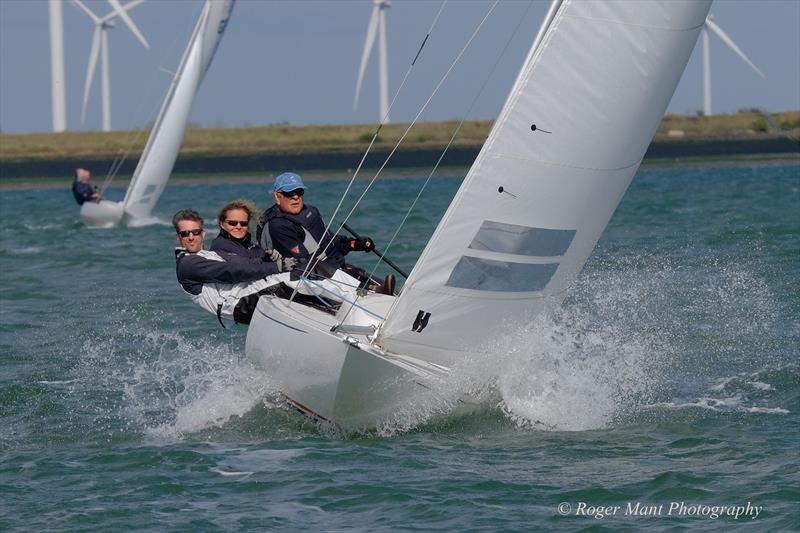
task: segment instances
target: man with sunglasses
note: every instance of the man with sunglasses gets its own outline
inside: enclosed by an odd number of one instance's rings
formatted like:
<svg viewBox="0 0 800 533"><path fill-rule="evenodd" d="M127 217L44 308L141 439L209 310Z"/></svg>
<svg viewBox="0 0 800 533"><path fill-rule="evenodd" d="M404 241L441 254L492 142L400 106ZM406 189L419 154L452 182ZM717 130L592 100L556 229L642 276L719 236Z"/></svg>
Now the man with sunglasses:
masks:
<svg viewBox="0 0 800 533"><path fill-rule="evenodd" d="M173 224L180 247L176 248L176 270L178 281L194 302L215 315L224 327L223 318L232 319L238 323L249 324L251 318L260 296L268 292L268 287L276 283L266 281L265 277L282 272L289 272L298 262L292 258L280 258L276 261L268 261L264 257L250 258L226 253L224 258L215 252L203 250L205 231L202 227L203 220L197 212L191 209L185 209L176 213L173 218Z"/></svg>
<svg viewBox="0 0 800 533"><path fill-rule="evenodd" d="M298 174L287 172L276 177L273 187L275 204L263 212L258 222L257 239L262 249L273 248L285 257L293 257L304 263L310 261L312 257L320 259L315 272L331 278L337 269L341 269L357 279L376 292L390 295L394 293L394 275L388 275L383 284L375 283L363 269L346 264L345 257L350 251L362 251L371 252L374 248L374 243L368 236L355 239L342 235L333 236L330 231L326 231L326 225L316 207L304 203L304 193L307 188Z"/></svg>

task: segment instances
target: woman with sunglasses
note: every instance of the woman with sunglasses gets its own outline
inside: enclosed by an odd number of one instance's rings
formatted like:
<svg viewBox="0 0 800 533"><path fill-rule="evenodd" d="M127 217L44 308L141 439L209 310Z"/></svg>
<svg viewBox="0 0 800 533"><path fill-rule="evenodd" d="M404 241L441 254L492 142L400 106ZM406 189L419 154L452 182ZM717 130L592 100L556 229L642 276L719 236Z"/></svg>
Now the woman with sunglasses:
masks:
<svg viewBox="0 0 800 533"><path fill-rule="evenodd" d="M257 210L253 203L246 200L234 200L224 205L218 214L219 233L210 246L210 250L219 253L232 254L248 258L259 259L264 258L266 251L253 242L249 229L249 221L257 215ZM270 253L265 255L268 260L275 260Z"/></svg>

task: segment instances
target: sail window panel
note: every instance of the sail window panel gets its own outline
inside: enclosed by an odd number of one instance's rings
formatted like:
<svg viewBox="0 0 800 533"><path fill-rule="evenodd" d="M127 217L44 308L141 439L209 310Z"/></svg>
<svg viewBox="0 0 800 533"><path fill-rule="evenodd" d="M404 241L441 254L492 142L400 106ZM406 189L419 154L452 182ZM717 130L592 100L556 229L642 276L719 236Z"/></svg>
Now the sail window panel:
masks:
<svg viewBox="0 0 800 533"><path fill-rule="evenodd" d="M507 292L534 292L543 290L555 273L558 267L557 263L545 264L534 264L492 260L467 256L462 256L450 275L446 285L450 287L484 291Z"/></svg>
<svg viewBox="0 0 800 533"><path fill-rule="evenodd" d="M484 221L468 248L479 250L518 255L547 257L554 256L561 256L565 254L575 235L575 230L557 230L524 226L490 221Z"/></svg>

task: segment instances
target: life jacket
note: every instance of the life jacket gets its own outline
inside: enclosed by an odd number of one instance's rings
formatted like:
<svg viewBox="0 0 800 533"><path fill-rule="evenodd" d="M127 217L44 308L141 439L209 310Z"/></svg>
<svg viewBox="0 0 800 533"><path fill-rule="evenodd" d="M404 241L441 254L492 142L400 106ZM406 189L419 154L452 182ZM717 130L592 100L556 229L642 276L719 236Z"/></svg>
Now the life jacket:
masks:
<svg viewBox="0 0 800 533"><path fill-rule="evenodd" d="M328 231L328 238L323 238L326 226L317 208L306 204L297 215L282 212L278 206L274 205L263 212L258 220L256 236L260 246L265 249L274 249L269 230L269 221L280 218L291 222L297 232L297 239L313 257L318 250L327 248L324 254L320 254L320 260L313 262L315 266L312 273L328 278L332 277L336 269L343 269L350 275L362 282L362 286L366 287L372 284L380 284L381 280L373 279L366 270L346 263L345 256L337 245L338 240L328 245L331 235ZM343 239L340 235L337 239Z"/></svg>

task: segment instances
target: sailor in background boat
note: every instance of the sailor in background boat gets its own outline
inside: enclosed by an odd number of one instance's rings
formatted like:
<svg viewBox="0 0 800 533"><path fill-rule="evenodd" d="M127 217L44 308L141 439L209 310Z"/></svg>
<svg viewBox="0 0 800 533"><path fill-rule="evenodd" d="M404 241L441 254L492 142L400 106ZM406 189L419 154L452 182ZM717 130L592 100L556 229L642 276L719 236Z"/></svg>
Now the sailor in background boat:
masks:
<svg viewBox="0 0 800 533"><path fill-rule="evenodd" d="M75 178L72 185L72 192L78 204L82 206L85 202L90 201L97 203L102 199L102 195L96 188L91 185L91 174L89 170L82 168L75 168Z"/></svg>
<svg viewBox="0 0 800 533"><path fill-rule="evenodd" d="M176 248L176 270L178 281L194 302L215 315L225 328L222 318L231 319L238 323L249 324L260 295L267 293L275 281L267 281L265 277L282 272L289 272L298 262L293 258L280 258L276 261L268 261L263 255L259 258L248 258L226 253L224 258L216 252L203 250L205 231L202 227L203 220L197 212L191 209L185 209L176 213L173 218L173 224L180 247Z"/></svg>
<svg viewBox="0 0 800 533"><path fill-rule="evenodd" d="M369 237L351 238L341 235L333 236L326 230L326 226L317 208L304 204L304 193L307 188L297 173L285 172L276 177L273 187L275 204L263 212L258 223L257 238L262 248L273 248L286 257L293 257L304 263L315 257L320 257L315 273L331 278L338 268L358 279L366 288L382 294L394 294L395 281L392 273L387 276L382 284L371 279L367 272L345 262L345 255L352 251L372 252L375 243Z"/></svg>

